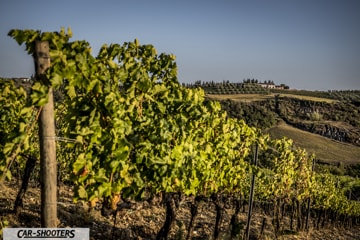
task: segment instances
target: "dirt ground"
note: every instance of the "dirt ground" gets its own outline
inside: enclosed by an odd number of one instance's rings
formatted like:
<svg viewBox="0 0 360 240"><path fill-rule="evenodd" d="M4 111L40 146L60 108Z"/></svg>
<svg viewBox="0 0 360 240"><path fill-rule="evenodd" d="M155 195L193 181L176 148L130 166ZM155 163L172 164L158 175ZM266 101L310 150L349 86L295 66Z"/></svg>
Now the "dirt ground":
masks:
<svg viewBox="0 0 360 240"><path fill-rule="evenodd" d="M116 213L116 218L112 215L106 218L101 215L100 211L95 209L89 210L86 204L78 203L73 203L71 187L65 186L59 187L58 208L58 227L84 227L90 229L90 240L105 239L155 239L157 233L162 226L165 220L165 209L161 204L157 204L145 202L131 204ZM9 223L8 227L40 227L40 192L39 188L29 188L26 194L23 209L18 217L12 212L13 206L19 187L16 183L6 183L0 185L0 219L6 219ZM313 229L310 222L310 230L306 232L299 232L287 231L287 234L281 235L278 239L318 240L322 239L327 240L334 239L338 240L342 239L347 240L360 239L360 225L352 229L344 229L333 226L328 226L324 229L318 230ZM215 208L210 204L205 203L200 206L199 213L195 221L195 225L193 233L193 240L207 239L212 239L215 222ZM271 218L255 211L252 217L252 221L250 233L250 239L276 239L273 228L271 224ZM185 200L180 203L175 222L172 228L169 239L179 240L186 238L188 225L190 220L189 201ZM229 225L232 213L232 209L226 209L222 219L220 239L229 239ZM247 213L239 213L239 218L245 225L247 217ZM263 224L265 218L266 222L263 232L260 237L261 228ZM240 236L236 239L242 239Z"/></svg>

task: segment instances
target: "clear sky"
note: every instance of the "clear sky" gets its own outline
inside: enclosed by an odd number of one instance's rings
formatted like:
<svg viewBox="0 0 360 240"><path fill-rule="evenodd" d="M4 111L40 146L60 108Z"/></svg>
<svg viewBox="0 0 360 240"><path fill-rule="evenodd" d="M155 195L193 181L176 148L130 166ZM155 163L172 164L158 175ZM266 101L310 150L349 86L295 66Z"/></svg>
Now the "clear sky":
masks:
<svg viewBox="0 0 360 240"><path fill-rule="evenodd" d="M59 1L43 0L9 0L0 2L0 77L30 77L34 71L32 58L11 38L6 35L12 29L34 29L44 31L59 31L61 27L71 27L73 34L72 40L87 40L93 48L94 56L103 43L121 43L138 39L141 44L153 44L159 52L173 53L177 56L178 76L181 83L193 82L197 80L241 82L245 78L254 78L261 81L272 80L277 84L284 83L293 88L315 90L337 90L360 89L360 0L216 0L139 0L135 1L111 0L63 0Z"/></svg>

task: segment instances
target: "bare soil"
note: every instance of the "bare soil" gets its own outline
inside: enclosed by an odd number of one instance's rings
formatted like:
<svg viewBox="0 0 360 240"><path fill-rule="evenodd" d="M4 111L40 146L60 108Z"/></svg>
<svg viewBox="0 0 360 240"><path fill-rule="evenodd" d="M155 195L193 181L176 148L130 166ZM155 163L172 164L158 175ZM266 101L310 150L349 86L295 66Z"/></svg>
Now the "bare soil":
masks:
<svg viewBox="0 0 360 240"><path fill-rule="evenodd" d="M89 209L87 205L82 203L74 203L72 200L72 191L70 186L60 186L58 193L58 227L84 227L90 229L90 240L105 239L155 239L157 233L162 226L165 220L165 211L164 206L160 203L146 202L127 204L123 204L124 208L118 211L116 216L111 215L107 217L102 216L99 210L93 209ZM15 215L12 210L19 187L19 184L13 183L4 183L0 185L0 218L5 219L9 222L8 227L40 227L40 193L39 188L29 187L25 196L23 209L19 216ZM360 225L351 229L345 229L333 226L326 226L326 228L318 230L312 228L311 221L309 231L303 232L298 232L287 230L280 236L277 239L296 239L303 240L307 239L311 240L330 239L345 240L360 239ZM204 203L200 205L199 213L195 221L195 226L192 239L196 240L205 239L212 239L215 222L215 209L212 203ZM259 211L255 211L252 217L250 239L276 239L274 232L271 222L271 217L264 215ZM176 220L172 228L169 239L185 239L190 218L190 211L189 202L192 199L186 199L181 202L177 212ZM232 208L227 208L222 218L220 239L230 239L229 223L233 212ZM239 214L239 218L243 224L241 232L244 232L247 216L247 212L243 212ZM262 235L260 232L265 218L266 223ZM243 239L240 235L237 239Z"/></svg>

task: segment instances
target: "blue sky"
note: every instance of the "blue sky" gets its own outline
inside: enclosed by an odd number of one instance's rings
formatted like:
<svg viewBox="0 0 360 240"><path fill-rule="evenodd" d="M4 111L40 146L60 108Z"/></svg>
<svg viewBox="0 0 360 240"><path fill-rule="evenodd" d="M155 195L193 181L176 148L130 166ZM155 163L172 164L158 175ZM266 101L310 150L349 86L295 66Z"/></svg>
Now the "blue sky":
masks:
<svg viewBox="0 0 360 240"><path fill-rule="evenodd" d="M323 90L338 89L336 90L360 89L360 1L356 0L238 0L208 1L186 0L177 1L165 0L139 0L135 1L109 0L94 1L72 0L53 1L33 0L13 0L0 2L0 77L23 77L32 76L34 69L32 59L7 33L12 29L35 29L43 31L58 31L62 27L71 27L73 34L72 40L85 40L91 43L94 56L102 44L128 42L136 38L143 44L153 44L159 52L173 53L177 56L178 76L180 82L184 83L198 81L223 81L240 82L245 78L255 78L261 81L272 80L277 84L284 83L295 89Z"/></svg>

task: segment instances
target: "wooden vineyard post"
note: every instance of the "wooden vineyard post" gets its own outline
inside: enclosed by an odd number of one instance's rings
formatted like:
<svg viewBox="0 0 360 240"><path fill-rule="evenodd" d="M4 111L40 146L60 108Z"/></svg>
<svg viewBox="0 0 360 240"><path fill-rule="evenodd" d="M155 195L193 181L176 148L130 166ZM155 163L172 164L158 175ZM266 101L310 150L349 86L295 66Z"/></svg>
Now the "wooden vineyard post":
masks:
<svg viewBox="0 0 360 240"><path fill-rule="evenodd" d="M308 223L310 216L311 201L310 196L307 202L307 212L306 217L305 230L308 231L309 229ZM313 159L312 164L312 174L314 173L315 169L315 159Z"/></svg>
<svg viewBox="0 0 360 240"><path fill-rule="evenodd" d="M39 119L39 130L40 152L40 170L41 192L41 227L52 228L57 227L57 171L56 154L55 131L54 111L53 92L51 86L49 86L48 101L43 107ZM42 81L42 84L48 84L48 80L45 78L44 73L50 66L49 45L47 41L36 41L35 46L34 59L35 63L36 79Z"/></svg>
<svg viewBox="0 0 360 240"><path fill-rule="evenodd" d="M250 236L250 228L252 212L253 204L253 200L255 184L255 174L252 174L252 178L250 191L249 202L249 207L247 219L247 223L245 231L245 239L248 240ZM254 166L257 166L258 160L258 145L256 145L254 159Z"/></svg>

